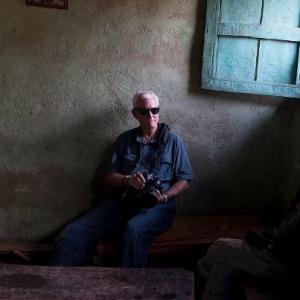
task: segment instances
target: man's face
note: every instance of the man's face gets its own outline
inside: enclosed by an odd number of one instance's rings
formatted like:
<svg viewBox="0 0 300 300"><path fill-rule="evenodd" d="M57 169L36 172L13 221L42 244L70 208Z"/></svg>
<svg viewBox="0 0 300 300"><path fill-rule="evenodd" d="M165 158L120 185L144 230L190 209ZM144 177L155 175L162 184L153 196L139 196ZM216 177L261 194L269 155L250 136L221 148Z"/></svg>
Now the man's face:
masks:
<svg viewBox="0 0 300 300"><path fill-rule="evenodd" d="M147 129L152 128L156 129L159 121L159 113L154 113L149 110L157 107L158 109L158 105L155 99L149 98L145 99L142 99L138 100L136 108L138 110L133 110L133 114L134 116L139 122L142 127L143 128ZM144 113L143 110L143 109L145 109Z"/></svg>

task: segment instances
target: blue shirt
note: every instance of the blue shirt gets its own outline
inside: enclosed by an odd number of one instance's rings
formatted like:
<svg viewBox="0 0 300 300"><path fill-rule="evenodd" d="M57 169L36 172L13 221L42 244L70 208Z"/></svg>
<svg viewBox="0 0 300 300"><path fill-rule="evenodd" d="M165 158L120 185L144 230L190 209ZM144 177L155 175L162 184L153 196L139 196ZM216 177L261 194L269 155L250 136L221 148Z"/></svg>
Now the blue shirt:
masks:
<svg viewBox="0 0 300 300"><path fill-rule="evenodd" d="M185 145L180 137L171 131L169 133L169 137L166 144L161 153L160 152L156 138L147 143L143 142L141 128L138 127L125 132L118 137L115 143L114 149L111 162L107 170L124 174L130 174L138 172L149 171L157 178L161 181L162 192L168 190L172 184L183 179L189 181L193 179L192 171ZM155 159L156 155L160 157L157 161ZM153 166L153 161L157 162Z"/></svg>

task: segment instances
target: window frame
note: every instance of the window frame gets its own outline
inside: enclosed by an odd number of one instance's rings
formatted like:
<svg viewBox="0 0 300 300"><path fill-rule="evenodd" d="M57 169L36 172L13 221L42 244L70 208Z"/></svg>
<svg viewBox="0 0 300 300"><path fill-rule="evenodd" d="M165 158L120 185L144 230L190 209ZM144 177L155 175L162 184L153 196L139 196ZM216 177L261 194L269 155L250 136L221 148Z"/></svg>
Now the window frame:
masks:
<svg viewBox="0 0 300 300"><path fill-rule="evenodd" d="M204 45L202 71L202 88L212 90L245 93L267 95L286 97L300 99L300 28L278 26L274 31L274 26L270 26L262 24L238 24L220 23L220 17L222 0L207 0L207 6L206 23ZM224 79L216 78L216 72L218 45L218 40L219 36L246 37L261 39L283 41L290 41L298 43L298 57L295 84L277 83L250 81L237 81L229 79Z"/></svg>

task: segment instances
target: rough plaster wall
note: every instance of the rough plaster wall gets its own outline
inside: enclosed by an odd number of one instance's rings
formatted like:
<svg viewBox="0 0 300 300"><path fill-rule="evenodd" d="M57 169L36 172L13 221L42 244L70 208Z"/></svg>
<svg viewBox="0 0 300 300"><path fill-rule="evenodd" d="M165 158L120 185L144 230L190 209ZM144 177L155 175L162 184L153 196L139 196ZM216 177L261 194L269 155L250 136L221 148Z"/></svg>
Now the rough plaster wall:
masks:
<svg viewBox="0 0 300 300"><path fill-rule="evenodd" d="M0 12L0 112L1 116L0 131L0 239L21 239L34 240L45 238L92 204L90 186L99 165L101 171L107 162L112 142L116 136L124 130L136 125L130 114L131 97L135 91L146 88L155 90L161 99L161 119L169 124L183 136L189 149L195 175L195 179L190 189L178 202L178 213L185 214L205 213L260 212L267 207L277 208L287 193L288 185L285 174L288 169L286 161L287 151L293 147L290 138L295 104L276 98L204 91L200 89L201 60L203 44L205 1L187 0L152 1L134 0L70 0L69 11L26 6L24 0L2 0Z"/></svg>

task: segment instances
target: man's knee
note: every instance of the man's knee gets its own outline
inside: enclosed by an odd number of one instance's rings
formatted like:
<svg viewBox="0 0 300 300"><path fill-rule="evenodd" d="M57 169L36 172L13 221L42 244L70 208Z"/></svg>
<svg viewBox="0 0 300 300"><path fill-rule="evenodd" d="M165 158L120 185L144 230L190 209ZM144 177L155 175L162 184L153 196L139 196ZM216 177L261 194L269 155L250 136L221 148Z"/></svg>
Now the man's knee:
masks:
<svg viewBox="0 0 300 300"><path fill-rule="evenodd" d="M75 221L75 222L70 223L64 227L65 228L61 231L56 240L56 243L64 241L68 241L75 246L78 242L80 245L83 241L87 241L89 238L90 234L88 234L88 229L85 225Z"/></svg>
<svg viewBox="0 0 300 300"><path fill-rule="evenodd" d="M77 234L85 231L84 228L84 226L82 224L74 222L73 222L69 224L65 226L65 227L60 234L61 237L67 237L71 235Z"/></svg>
<svg viewBox="0 0 300 300"><path fill-rule="evenodd" d="M135 220L130 220L127 224L126 230L126 234L125 235L137 238L142 237L146 235L146 232L142 225L138 223L140 222L135 222Z"/></svg>

